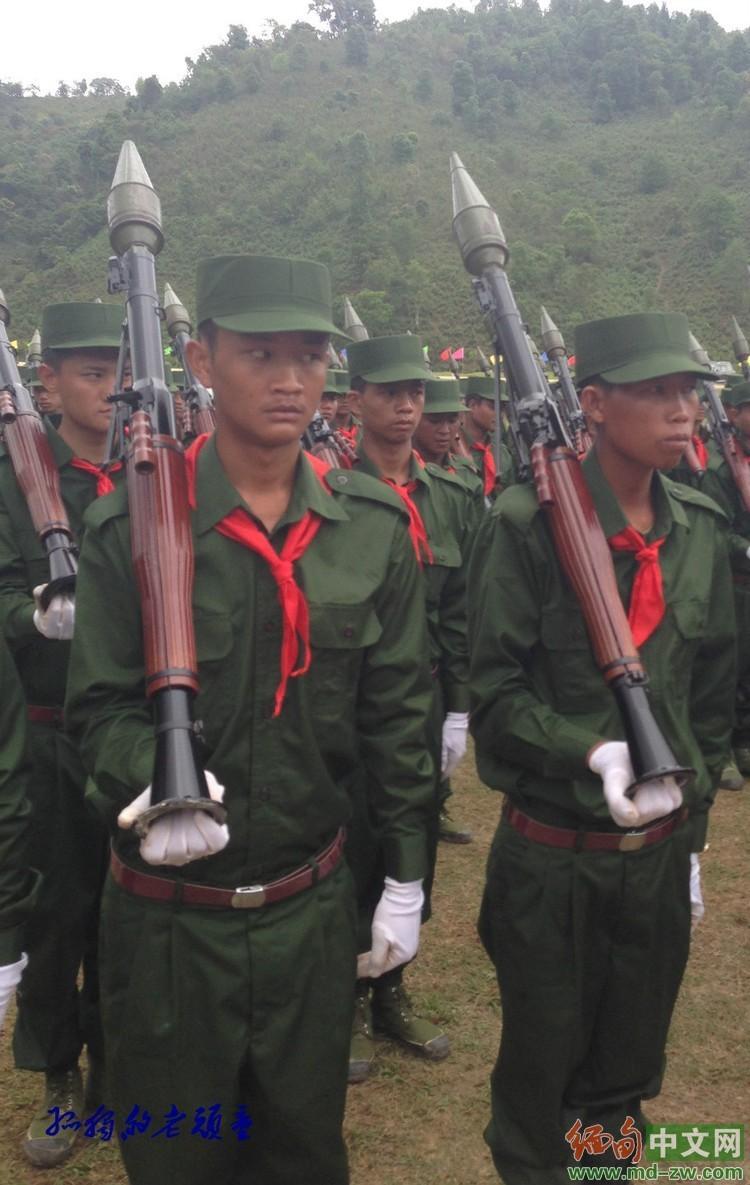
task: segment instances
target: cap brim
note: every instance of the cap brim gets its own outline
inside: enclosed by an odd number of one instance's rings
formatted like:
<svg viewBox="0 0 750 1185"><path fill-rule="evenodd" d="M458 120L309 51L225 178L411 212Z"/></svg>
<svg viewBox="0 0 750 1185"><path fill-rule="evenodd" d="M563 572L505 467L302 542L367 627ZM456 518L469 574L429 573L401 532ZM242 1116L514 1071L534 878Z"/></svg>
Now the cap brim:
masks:
<svg viewBox="0 0 750 1185"><path fill-rule="evenodd" d="M329 320L315 312L298 311L287 307L275 310L266 306L262 309L212 318L213 322L220 327L234 332L262 334L276 332L312 332L338 336L349 340L348 335L338 328Z"/></svg>
<svg viewBox="0 0 750 1185"><path fill-rule="evenodd" d="M374 369L357 375L367 382L375 384L382 384L400 381L428 381L434 379L434 373L419 365L400 362Z"/></svg>
<svg viewBox="0 0 750 1185"><path fill-rule="evenodd" d="M120 338L115 339L111 337L88 336L83 338L76 338L55 344L45 343L45 348L61 350L92 349L109 349L117 351L120 347Z"/></svg>
<svg viewBox="0 0 750 1185"><path fill-rule="evenodd" d="M626 365L609 370L600 372L602 377L608 382L615 384L639 382L669 375L682 373L694 375L698 377L713 378L713 371L697 363L689 354L667 351L659 351L641 358Z"/></svg>

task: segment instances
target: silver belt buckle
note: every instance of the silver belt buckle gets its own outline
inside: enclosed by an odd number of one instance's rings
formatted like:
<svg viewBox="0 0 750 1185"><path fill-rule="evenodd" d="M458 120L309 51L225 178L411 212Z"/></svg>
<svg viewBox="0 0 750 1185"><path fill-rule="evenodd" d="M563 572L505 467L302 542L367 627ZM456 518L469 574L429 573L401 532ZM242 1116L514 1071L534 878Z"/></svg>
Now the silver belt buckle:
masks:
<svg viewBox="0 0 750 1185"><path fill-rule="evenodd" d="M622 852L630 852L640 850L644 845L647 832L643 831L631 831L622 836L617 849Z"/></svg>
<svg viewBox="0 0 750 1185"><path fill-rule="evenodd" d="M265 888L261 885L250 885L236 888L232 897L231 906L237 909L250 909L259 907L265 904Z"/></svg>

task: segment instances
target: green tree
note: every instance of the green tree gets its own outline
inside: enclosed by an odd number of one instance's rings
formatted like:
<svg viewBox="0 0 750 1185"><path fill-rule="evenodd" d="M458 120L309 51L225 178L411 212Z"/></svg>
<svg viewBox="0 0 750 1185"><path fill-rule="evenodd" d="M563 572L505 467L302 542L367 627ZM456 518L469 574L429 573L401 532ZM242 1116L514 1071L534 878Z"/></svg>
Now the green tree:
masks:
<svg viewBox="0 0 750 1185"><path fill-rule="evenodd" d="M718 189L707 189L692 208L693 223L701 241L707 251L713 254L719 253L740 230L740 221L735 203L727 193Z"/></svg>
<svg viewBox="0 0 750 1185"><path fill-rule="evenodd" d="M521 99L521 93L516 83L511 79L506 79L502 85L502 105L507 115L515 115L519 108Z"/></svg>
<svg viewBox="0 0 750 1185"><path fill-rule="evenodd" d="M595 123L602 124L610 122L614 116L615 104L610 89L607 83L603 82L598 85L595 93L592 111L592 115Z"/></svg>
<svg viewBox="0 0 750 1185"><path fill-rule="evenodd" d="M432 98L434 89L432 73L428 70L421 70L414 88L414 94L418 101L423 102L427 102Z"/></svg>
<svg viewBox="0 0 750 1185"><path fill-rule="evenodd" d="M574 263L593 262L597 259L599 240L599 228L593 216L584 210L578 209L572 209L565 217L561 225L563 243L568 256Z"/></svg>
<svg viewBox="0 0 750 1185"><path fill-rule="evenodd" d="M250 48L250 43L246 26L239 24L230 24L225 41L226 46L231 49L246 50Z"/></svg>
<svg viewBox="0 0 750 1185"><path fill-rule="evenodd" d="M313 0L308 6L308 11L314 13L322 23L327 26L332 36L338 36L357 26L366 29L376 29L377 21L374 0Z"/></svg>
<svg viewBox="0 0 750 1185"><path fill-rule="evenodd" d="M355 25L348 31L345 41L345 63L348 65L363 66L367 65L369 54L368 36L364 27L360 25Z"/></svg>
<svg viewBox="0 0 750 1185"><path fill-rule="evenodd" d="M404 163L413 160L416 154L418 142L418 135L414 132L407 133L398 133L391 137L391 159L397 163Z"/></svg>
<svg viewBox="0 0 750 1185"><path fill-rule="evenodd" d="M472 66L467 61L459 60L454 63L451 82L453 94L453 108L454 114L461 115L467 102L476 96L476 82Z"/></svg>
<svg viewBox="0 0 750 1185"><path fill-rule="evenodd" d="M639 188L642 193L653 194L667 187L670 181L670 173L664 157L656 153L650 153L643 160L640 172Z"/></svg>

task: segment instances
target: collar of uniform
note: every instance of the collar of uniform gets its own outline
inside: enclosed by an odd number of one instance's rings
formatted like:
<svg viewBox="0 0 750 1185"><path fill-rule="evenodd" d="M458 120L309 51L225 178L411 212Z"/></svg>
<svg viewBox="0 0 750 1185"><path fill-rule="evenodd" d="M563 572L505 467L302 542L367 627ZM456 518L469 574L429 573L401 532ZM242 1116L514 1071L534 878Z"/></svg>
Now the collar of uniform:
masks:
<svg viewBox="0 0 750 1185"><path fill-rule="evenodd" d="M594 447L590 451L582 463L583 472L594 502L595 508L605 536L609 538L623 530L629 525L611 487L603 473ZM655 502L655 523L648 537L659 538L668 535L673 523L688 528L689 524L684 509L677 499L671 497L659 472L655 471L652 486Z"/></svg>
<svg viewBox="0 0 750 1185"><path fill-rule="evenodd" d="M48 422L44 420L44 424L52 453L58 468L59 469L70 463L74 457L73 451L60 435L58 431Z"/></svg>
<svg viewBox="0 0 750 1185"><path fill-rule="evenodd" d="M357 450L356 468L360 471L383 481L383 475L361 446ZM420 462L412 450L409 470L408 481L415 480L422 482L425 486L429 486L429 476L424 464Z"/></svg>
<svg viewBox="0 0 750 1185"><path fill-rule="evenodd" d="M226 475L216 450L215 437L211 436L198 457L196 498L195 527L197 534L204 534L237 508L243 509L257 522L257 518L252 513ZM273 530L272 535L284 526L301 519L308 509L329 520L346 520L348 516L342 506L324 488L305 455L300 451L291 498L286 510Z"/></svg>
<svg viewBox="0 0 750 1185"><path fill-rule="evenodd" d="M467 444L471 447L475 444L492 444L492 432L480 433L474 434L465 421L461 428Z"/></svg>

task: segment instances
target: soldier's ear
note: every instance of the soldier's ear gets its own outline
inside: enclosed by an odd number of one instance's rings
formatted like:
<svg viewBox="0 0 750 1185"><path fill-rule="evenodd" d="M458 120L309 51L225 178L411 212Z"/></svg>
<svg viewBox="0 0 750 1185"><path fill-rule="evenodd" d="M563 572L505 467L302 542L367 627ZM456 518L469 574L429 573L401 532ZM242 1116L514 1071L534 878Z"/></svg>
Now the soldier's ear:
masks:
<svg viewBox="0 0 750 1185"><path fill-rule="evenodd" d="M588 384L582 388L579 396L582 409L586 417L596 423L601 423L605 418L605 407L607 396L605 391L596 384Z"/></svg>
<svg viewBox="0 0 750 1185"><path fill-rule="evenodd" d="M60 371L43 362L39 364L38 373L39 378L47 392L55 395L59 393L60 381Z"/></svg>
<svg viewBox="0 0 750 1185"><path fill-rule="evenodd" d="M211 350L208 342L203 339L190 339L185 348L188 365L202 384L207 387L213 387L211 365Z"/></svg>
<svg viewBox="0 0 750 1185"><path fill-rule="evenodd" d="M730 423L735 424L737 420L738 411L739 409L729 404L725 404L725 409Z"/></svg>

